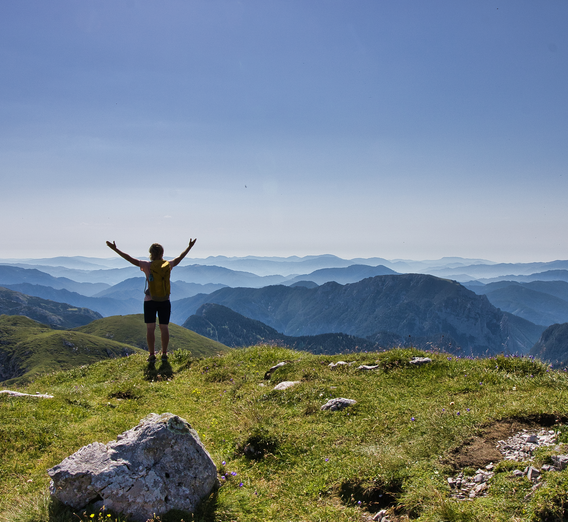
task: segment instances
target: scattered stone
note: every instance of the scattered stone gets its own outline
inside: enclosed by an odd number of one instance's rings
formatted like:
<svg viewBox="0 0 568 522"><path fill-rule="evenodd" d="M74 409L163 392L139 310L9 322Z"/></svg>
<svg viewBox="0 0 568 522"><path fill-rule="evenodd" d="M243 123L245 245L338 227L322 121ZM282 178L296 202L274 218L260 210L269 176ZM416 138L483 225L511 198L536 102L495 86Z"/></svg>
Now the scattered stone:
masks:
<svg viewBox="0 0 568 522"><path fill-rule="evenodd" d="M541 472L537 469L532 466L530 466L526 468L524 473L525 473L528 479L532 482L533 482L537 481L541 474Z"/></svg>
<svg viewBox="0 0 568 522"><path fill-rule="evenodd" d="M372 519L373 521L382 522L388 522L387 510L383 509L378 512L374 515Z"/></svg>
<svg viewBox="0 0 568 522"><path fill-rule="evenodd" d="M293 386L300 383L300 381L283 381L274 387L274 390L278 390L279 391L284 390Z"/></svg>
<svg viewBox="0 0 568 522"><path fill-rule="evenodd" d="M287 364L286 362L281 362L272 367L266 372L264 376L264 380L269 380L273 372L279 368Z"/></svg>
<svg viewBox="0 0 568 522"><path fill-rule="evenodd" d="M493 472L478 469L474 476L465 476L462 470L456 477L448 477L448 483L452 492L451 497L463 500L469 499L473 499L481 495L489 488L488 481L494 476Z"/></svg>
<svg viewBox="0 0 568 522"><path fill-rule="evenodd" d="M323 410L338 411L343 409L349 406L356 404L355 400L344 398L334 398L336 399L331 399L319 409Z"/></svg>
<svg viewBox="0 0 568 522"><path fill-rule="evenodd" d="M505 459L520 462L529 462L533 460L534 451L540 447L551 446L555 445L557 437L555 431L542 429L537 433L524 430L505 440L498 441L497 447ZM447 478L452 497L463 500L470 500L480 496L485 496L489 487L489 481L494 475L495 465L491 463L485 467L485 470L478 469L473 477L465 477L463 471L456 476ZM542 476L542 472L564 469L568 464L568 455L556 455L551 457L555 466L545 465L540 470L530 465L523 470L515 470L511 473L517 478L525 476L534 484L533 491L539 486Z"/></svg>
<svg viewBox="0 0 568 522"><path fill-rule="evenodd" d="M41 394L38 392L35 394L30 394L24 393L8 390L2 390L1 389L0 394L6 394L12 396L18 397L22 397L26 396L28 397L49 398L53 398L53 396L51 395L45 394Z"/></svg>
<svg viewBox="0 0 568 522"><path fill-rule="evenodd" d="M173 509L189 512L194 512L199 502L217 486L217 472L216 467L197 434L185 420L169 412L161 415L150 414L141 421L139 425L123 433L106 445L96 442L82 448L48 471L51 478L50 493L56 499L78 510L93 502L130 518L135 522L144 522L155 515L162 515Z"/></svg>
<svg viewBox="0 0 568 522"><path fill-rule="evenodd" d="M374 370L380 367L378 366L380 365L362 365L358 367L357 370Z"/></svg>
<svg viewBox="0 0 568 522"><path fill-rule="evenodd" d="M568 465L568 455L554 455L551 457L552 459L555 470L561 471L565 469Z"/></svg>
<svg viewBox="0 0 568 522"><path fill-rule="evenodd" d="M338 367L345 366L349 366L354 363L348 363L344 361L339 361L336 363L331 363L328 365L331 370L335 369Z"/></svg>
<svg viewBox="0 0 568 522"><path fill-rule="evenodd" d="M504 456L504 460L511 460L519 462L532 461L535 450L544 446L551 446L556 444L556 433L552 430L541 429L538 433L530 433L526 430L516 434L505 441L502 440L498 441L497 447Z"/></svg>
<svg viewBox="0 0 568 522"><path fill-rule="evenodd" d="M418 366L430 363L432 362L432 359L427 357L418 357L414 356L410 361L410 364L416 365Z"/></svg>

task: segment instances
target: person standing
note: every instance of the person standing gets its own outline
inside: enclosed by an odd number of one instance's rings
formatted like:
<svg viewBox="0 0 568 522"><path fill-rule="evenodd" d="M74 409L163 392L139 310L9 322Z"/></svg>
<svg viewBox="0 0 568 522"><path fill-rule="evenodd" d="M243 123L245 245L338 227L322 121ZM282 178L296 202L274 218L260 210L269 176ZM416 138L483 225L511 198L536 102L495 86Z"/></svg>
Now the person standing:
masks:
<svg viewBox="0 0 568 522"><path fill-rule="evenodd" d="M144 299L144 319L147 328L146 333L149 353L148 361L152 362L156 360L155 351L155 340L156 316L158 316L161 338L161 358L164 362L168 357L167 352L169 341L169 324L171 312L170 291L170 271L181 262L194 245L197 239L190 239L188 247L176 258L167 262L163 258L164 248L156 242L149 247L150 261L136 259L118 249L115 242L106 241L107 246L133 265L137 266L145 273L147 286Z"/></svg>

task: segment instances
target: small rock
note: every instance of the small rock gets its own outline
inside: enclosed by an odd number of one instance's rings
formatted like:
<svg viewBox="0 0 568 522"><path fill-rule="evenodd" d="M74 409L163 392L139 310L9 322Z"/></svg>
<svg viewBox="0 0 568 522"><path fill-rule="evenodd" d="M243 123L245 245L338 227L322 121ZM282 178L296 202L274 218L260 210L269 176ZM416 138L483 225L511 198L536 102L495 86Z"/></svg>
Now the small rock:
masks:
<svg viewBox="0 0 568 522"><path fill-rule="evenodd" d="M380 367L379 366L379 365L362 365L358 367L357 370L374 370Z"/></svg>
<svg viewBox="0 0 568 522"><path fill-rule="evenodd" d="M300 383L300 381L283 381L274 387L274 390L281 391Z"/></svg>
<svg viewBox="0 0 568 522"><path fill-rule="evenodd" d="M427 364L432 362L432 359L427 357L413 357L410 362L410 364L416 365L420 366L419 365Z"/></svg>
<svg viewBox="0 0 568 522"><path fill-rule="evenodd" d="M474 478L474 482L479 484L480 483L484 482L486 478L484 474L478 473L477 473Z"/></svg>
<svg viewBox="0 0 568 522"><path fill-rule="evenodd" d="M344 361L339 361L336 363L331 363L328 365L331 370L336 369L337 367L349 365L350 364Z"/></svg>
<svg viewBox="0 0 568 522"><path fill-rule="evenodd" d="M52 395L44 394L39 394L41 393L37 392L34 394L30 394L13 391L7 390L2 390L1 389L0 394L5 394L16 397L27 397L48 398L53 398L53 396Z"/></svg>
<svg viewBox="0 0 568 522"><path fill-rule="evenodd" d="M323 410L338 411L343 409L349 406L356 404L355 400L344 398L334 398L336 399L331 399L319 409Z"/></svg>
<svg viewBox="0 0 568 522"><path fill-rule="evenodd" d="M387 521L387 517L386 510L382 509L384 510L381 510L374 515L372 519L374 521L381 522L385 522Z"/></svg>
<svg viewBox="0 0 568 522"><path fill-rule="evenodd" d="M534 482L535 481L540 477L540 471L532 466L529 466L527 470L526 469L526 474L528 479Z"/></svg>
<svg viewBox="0 0 568 522"><path fill-rule="evenodd" d="M264 378L265 380L269 380L273 372L279 368L287 364L286 362L281 362L276 365L272 367L265 373Z"/></svg>
<svg viewBox="0 0 568 522"><path fill-rule="evenodd" d="M560 471L564 470L568 465L568 455L554 455L550 458L552 458L555 469L559 470Z"/></svg>

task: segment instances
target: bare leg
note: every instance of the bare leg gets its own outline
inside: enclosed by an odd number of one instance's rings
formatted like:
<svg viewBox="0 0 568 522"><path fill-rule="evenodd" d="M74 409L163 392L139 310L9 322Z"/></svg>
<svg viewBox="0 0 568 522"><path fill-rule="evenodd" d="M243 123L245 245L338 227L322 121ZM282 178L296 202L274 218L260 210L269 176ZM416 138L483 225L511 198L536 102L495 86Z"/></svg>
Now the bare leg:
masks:
<svg viewBox="0 0 568 522"><path fill-rule="evenodd" d="M160 324L159 327L160 327L161 339L162 351L162 355L167 355L167 351L169 342L169 328L167 324L164 325Z"/></svg>
<svg viewBox="0 0 568 522"><path fill-rule="evenodd" d="M154 323L147 323L147 341L149 353L149 356L154 355L155 349L155 328L156 324Z"/></svg>

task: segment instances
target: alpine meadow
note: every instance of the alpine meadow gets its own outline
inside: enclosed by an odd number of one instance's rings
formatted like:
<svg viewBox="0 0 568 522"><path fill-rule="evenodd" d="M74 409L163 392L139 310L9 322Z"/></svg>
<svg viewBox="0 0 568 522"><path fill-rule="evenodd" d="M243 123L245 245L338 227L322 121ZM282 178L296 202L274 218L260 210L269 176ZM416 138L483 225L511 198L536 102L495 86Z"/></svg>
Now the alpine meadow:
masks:
<svg viewBox="0 0 568 522"><path fill-rule="evenodd" d="M353 263L327 257L310 261L314 271L299 276L297 266L272 286L228 287L227 279L264 277L232 269L227 260L192 261L172 276L172 305L184 325L170 324L170 355L168 360L149 362L142 314L107 315L20 292L26 287L45 295L50 287L37 284L18 286L35 278L72 284L71 259L41 273L34 260L18 271L5 270L0 317L0 360L5 390L0 394L1 438L0 520L14 522L128 521L127 517L96 499L77 510L51 496L49 470L85 446L118 440L149 415L170 413L188 422L217 468L217 485L192 512L173 509L146 516L150 521L369 521L564 520L568 515L568 410L567 338L561 325L540 325L491 305L493 281L474 277L482 268L463 259L459 269L467 283L439 277L440 272L456 270L446 264L405 275L400 264L381 268L382 274L369 276L367 266L379 266L376 259ZM493 280L505 281L501 272L515 270L501 287L517 289L527 279L538 280L544 309L563 297L564 281L548 277L548 266L486 266ZM115 309L142 292L145 281L139 279L130 292L114 292L109 284L89 297ZM215 287L215 275L207 277L207 263L224 264L224 288ZM81 284L88 289L101 275L101 268L81 272ZM207 285L208 293L187 296L184 285ZM315 262L346 267L313 267Z"/></svg>

